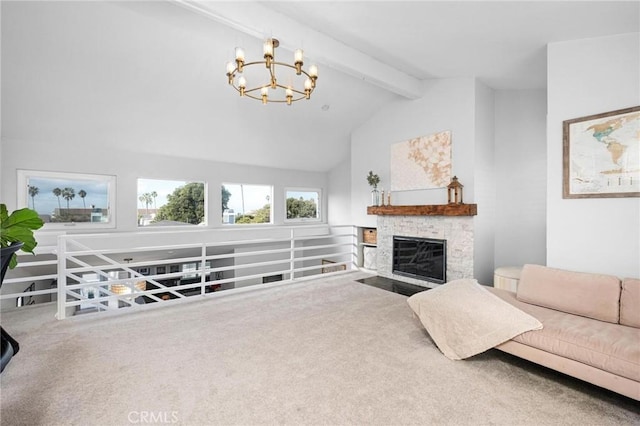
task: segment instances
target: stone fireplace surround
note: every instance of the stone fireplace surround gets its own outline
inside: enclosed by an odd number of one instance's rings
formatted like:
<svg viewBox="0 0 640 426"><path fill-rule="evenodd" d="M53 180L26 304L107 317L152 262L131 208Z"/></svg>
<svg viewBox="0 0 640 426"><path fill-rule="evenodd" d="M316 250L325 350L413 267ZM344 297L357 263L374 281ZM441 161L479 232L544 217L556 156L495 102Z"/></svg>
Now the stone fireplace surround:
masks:
<svg viewBox="0 0 640 426"><path fill-rule="evenodd" d="M465 205L463 206L474 206L465 215L449 215L445 214L425 215L413 213L409 215L402 215L402 210L397 212L373 208L368 209L369 214L377 214L377 269L378 275L426 287L435 287L439 284L423 280L410 278L392 273L393 235L400 236L440 239L447 240L447 281L463 278L474 278L474 225L475 205Z"/></svg>

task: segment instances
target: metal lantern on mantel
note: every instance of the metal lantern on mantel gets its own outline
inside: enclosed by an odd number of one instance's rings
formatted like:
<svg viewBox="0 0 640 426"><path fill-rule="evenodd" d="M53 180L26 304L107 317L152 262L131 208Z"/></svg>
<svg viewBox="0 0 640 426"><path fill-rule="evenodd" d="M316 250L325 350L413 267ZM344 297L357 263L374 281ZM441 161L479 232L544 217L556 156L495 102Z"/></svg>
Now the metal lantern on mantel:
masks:
<svg viewBox="0 0 640 426"><path fill-rule="evenodd" d="M451 181L447 188L448 188L448 204L463 204L463 186L458 180L457 176L454 176Z"/></svg>

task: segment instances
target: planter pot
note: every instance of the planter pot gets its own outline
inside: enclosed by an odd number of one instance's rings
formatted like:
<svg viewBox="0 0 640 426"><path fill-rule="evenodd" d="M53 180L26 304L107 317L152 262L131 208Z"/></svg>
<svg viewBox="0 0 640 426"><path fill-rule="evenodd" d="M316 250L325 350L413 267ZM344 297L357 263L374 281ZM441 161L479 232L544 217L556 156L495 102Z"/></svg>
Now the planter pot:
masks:
<svg viewBox="0 0 640 426"><path fill-rule="evenodd" d="M371 192L371 205L374 206L378 206L380 203L380 192L376 189L374 188Z"/></svg>

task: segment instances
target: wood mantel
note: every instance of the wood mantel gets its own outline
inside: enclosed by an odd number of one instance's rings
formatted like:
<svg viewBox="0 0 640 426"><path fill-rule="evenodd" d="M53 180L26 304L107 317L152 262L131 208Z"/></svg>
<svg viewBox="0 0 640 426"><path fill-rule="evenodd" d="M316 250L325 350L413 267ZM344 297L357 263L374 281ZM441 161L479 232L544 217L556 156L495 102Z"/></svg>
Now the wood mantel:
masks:
<svg viewBox="0 0 640 426"><path fill-rule="evenodd" d="M472 216L477 215L477 204L446 204L442 205L411 205L397 206L393 205L389 206L371 206L367 207L367 214L372 215L385 215L408 216Z"/></svg>

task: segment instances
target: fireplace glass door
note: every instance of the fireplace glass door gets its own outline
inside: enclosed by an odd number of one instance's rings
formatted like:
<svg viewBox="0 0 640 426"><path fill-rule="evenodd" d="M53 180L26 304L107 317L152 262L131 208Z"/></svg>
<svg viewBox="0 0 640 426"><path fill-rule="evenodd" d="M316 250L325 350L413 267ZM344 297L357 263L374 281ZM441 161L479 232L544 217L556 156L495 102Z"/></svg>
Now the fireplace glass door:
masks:
<svg viewBox="0 0 640 426"><path fill-rule="evenodd" d="M393 236L393 273L419 279L441 284L446 282L446 240L396 236Z"/></svg>

